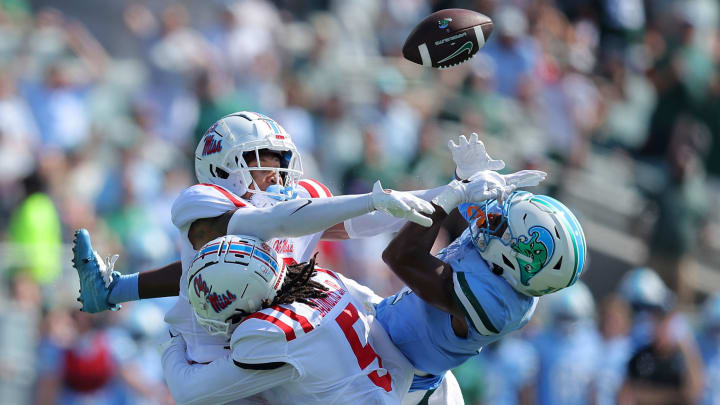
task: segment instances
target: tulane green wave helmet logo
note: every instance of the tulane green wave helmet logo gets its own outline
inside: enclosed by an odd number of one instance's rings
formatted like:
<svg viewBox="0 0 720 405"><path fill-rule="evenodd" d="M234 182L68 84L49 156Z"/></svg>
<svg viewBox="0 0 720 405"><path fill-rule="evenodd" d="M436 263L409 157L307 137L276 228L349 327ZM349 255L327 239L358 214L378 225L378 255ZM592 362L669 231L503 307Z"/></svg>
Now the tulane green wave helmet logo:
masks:
<svg viewBox="0 0 720 405"><path fill-rule="evenodd" d="M523 257L516 257L520 265L521 284L529 286L529 280L537 274L548 264L553 255L555 246L551 233L543 227L539 226L535 226L530 228L528 232L531 237L523 236L519 237L517 243L512 248Z"/></svg>
<svg viewBox="0 0 720 405"><path fill-rule="evenodd" d="M452 22L452 18L443 18L442 20L438 21L438 24L440 29L444 29L448 27L449 23Z"/></svg>

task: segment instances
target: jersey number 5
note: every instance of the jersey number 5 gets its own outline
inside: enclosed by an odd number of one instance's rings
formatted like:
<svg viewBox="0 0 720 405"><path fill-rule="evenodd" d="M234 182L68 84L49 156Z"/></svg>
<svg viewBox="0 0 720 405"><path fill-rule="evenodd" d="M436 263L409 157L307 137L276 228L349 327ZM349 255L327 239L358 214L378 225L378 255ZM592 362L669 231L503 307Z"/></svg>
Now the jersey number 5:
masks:
<svg viewBox="0 0 720 405"><path fill-rule="evenodd" d="M373 349L369 343L363 345L352 325L360 318L356 309L350 302L336 319L336 321L342 330L352 349L358 362L359 367L364 370L367 366L371 364L374 359L377 358L379 367L382 368L382 360ZM380 376L377 370L372 371L367 377L377 386L382 388L389 393L392 389L391 385L392 381L391 375L388 373L382 376Z"/></svg>

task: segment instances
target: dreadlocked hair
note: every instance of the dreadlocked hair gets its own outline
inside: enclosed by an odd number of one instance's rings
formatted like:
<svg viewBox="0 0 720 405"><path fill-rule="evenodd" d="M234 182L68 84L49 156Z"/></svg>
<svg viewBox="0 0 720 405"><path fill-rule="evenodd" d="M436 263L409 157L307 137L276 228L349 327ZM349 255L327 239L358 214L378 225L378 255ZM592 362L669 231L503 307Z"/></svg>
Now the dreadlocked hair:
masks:
<svg viewBox="0 0 720 405"><path fill-rule="evenodd" d="M312 306L317 306L311 299L321 299L327 296L326 292L328 288L317 282L310 279L315 273L316 254L309 260L310 261L288 266L286 275L283 283L272 302L266 301L262 304L262 309L281 304L289 304L295 302L300 302Z"/></svg>

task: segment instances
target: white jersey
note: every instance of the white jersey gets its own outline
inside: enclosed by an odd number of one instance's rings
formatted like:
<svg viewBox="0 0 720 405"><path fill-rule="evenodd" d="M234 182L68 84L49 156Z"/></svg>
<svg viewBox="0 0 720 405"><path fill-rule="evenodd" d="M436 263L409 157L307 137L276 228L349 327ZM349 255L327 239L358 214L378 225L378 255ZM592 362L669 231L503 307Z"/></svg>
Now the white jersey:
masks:
<svg viewBox="0 0 720 405"><path fill-rule="evenodd" d="M187 354L189 360L200 363L210 362L225 354L229 342L222 337L210 335L195 319L192 308L187 297L187 271L197 252L193 247L188 237L188 232L191 224L198 219L217 217L233 209L255 209L250 202L217 185L209 184L196 184L184 190L172 205L172 222L181 232L181 252L182 274L180 282L179 295L175 305L166 313L165 320L175 332L181 333L187 344ZM274 239L268 242L287 265L307 261L322 236L321 232L300 237L284 239ZM306 179L299 182L298 193L301 198L319 198L332 196L326 186L316 180ZM247 231L252 236L252 230Z"/></svg>
<svg viewBox="0 0 720 405"><path fill-rule="evenodd" d="M235 330L231 339L232 357L236 364L259 368L268 363L288 363L297 370L297 377L265 392L264 397L272 404L318 403L327 404L399 404L408 391L413 377L413 369L409 362L392 343L380 323L374 321L374 314L349 292L342 278L334 272L316 267L316 273L312 279L328 288L326 298L311 300L317 305L313 306L297 302L287 305L280 305L265 309L248 316Z"/></svg>

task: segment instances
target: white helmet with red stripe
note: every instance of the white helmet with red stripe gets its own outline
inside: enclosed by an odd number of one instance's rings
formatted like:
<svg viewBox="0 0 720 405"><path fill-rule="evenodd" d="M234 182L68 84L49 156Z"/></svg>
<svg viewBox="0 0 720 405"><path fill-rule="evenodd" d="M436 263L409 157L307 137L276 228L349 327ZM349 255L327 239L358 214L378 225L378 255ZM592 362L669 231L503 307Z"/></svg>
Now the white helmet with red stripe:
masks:
<svg viewBox="0 0 720 405"><path fill-rule="evenodd" d="M285 278L285 267L282 261L278 260L276 253L270 246L256 237L229 235L215 239L202 247L191 264L188 273L188 296L198 322L206 328L210 334L230 337L235 327L246 316L260 310L263 304L274 299Z"/></svg>
<svg viewBox="0 0 720 405"><path fill-rule="evenodd" d="M247 192L266 194L282 199L287 196L279 190L275 192L261 190L249 173L254 170L274 170L282 176L284 185L293 190L302 176L302 163L298 152L288 133L272 119L259 113L243 111L228 115L215 122L202 137L195 151L195 171L199 182L220 185L241 197ZM259 152L264 149L278 152L281 158L281 168L261 167ZM257 164L250 166L246 162L251 155Z"/></svg>

